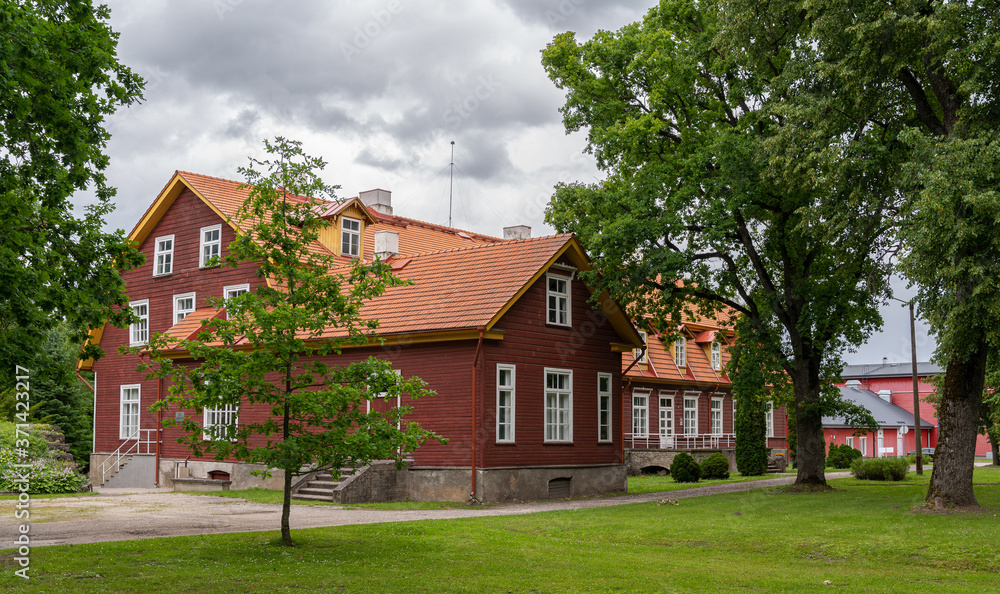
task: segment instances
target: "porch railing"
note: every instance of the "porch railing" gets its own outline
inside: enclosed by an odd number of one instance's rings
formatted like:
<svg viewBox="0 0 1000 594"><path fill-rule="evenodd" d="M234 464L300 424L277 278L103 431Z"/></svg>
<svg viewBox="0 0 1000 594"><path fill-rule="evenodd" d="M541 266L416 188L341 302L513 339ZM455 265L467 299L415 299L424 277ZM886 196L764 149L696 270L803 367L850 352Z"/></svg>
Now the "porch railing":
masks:
<svg viewBox="0 0 1000 594"><path fill-rule="evenodd" d="M656 449L689 450L731 448L735 448L735 434L727 434L665 435L639 435L626 433L624 437L625 446L630 449Z"/></svg>
<svg viewBox="0 0 1000 594"><path fill-rule="evenodd" d="M154 438L156 431L155 429L138 429L129 437L111 454L104 459L98 468L98 472L101 477L100 485L104 486L108 474L112 474L117 473L120 468L122 458L134 454L148 454L152 453L151 446L156 443ZM141 438L145 434L145 439Z"/></svg>

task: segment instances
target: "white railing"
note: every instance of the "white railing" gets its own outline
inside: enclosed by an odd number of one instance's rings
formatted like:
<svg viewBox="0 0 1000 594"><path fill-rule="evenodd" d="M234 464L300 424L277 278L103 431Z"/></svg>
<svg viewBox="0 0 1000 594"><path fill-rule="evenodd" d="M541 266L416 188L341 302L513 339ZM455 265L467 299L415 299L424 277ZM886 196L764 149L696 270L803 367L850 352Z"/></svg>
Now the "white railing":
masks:
<svg viewBox="0 0 1000 594"><path fill-rule="evenodd" d="M122 458L134 454L151 453L150 446L156 443L152 436L156 434L156 429L138 429L134 433L121 444L117 450L104 459L97 470L101 477L100 486L105 484L107 475L117 473L120 468ZM141 445L145 445L145 452L142 452ZM145 441L141 437L144 433L146 437ZM125 449L127 445L129 449Z"/></svg>
<svg viewBox="0 0 1000 594"><path fill-rule="evenodd" d="M624 440L626 447L632 449L659 449L682 450L714 449L735 447L735 434L659 435L634 435L630 433L625 433Z"/></svg>

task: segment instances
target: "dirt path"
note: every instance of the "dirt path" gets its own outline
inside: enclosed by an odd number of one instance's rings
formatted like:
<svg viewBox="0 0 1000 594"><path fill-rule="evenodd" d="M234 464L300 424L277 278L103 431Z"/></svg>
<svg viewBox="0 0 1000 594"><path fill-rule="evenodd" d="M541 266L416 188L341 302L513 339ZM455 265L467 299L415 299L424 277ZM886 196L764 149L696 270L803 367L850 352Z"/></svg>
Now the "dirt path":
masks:
<svg viewBox="0 0 1000 594"><path fill-rule="evenodd" d="M66 544L76 544L189 535L277 530L280 524L281 505L255 503L242 500L184 493L106 489L95 497L35 499L31 501L30 531L32 547ZM302 505L293 505L290 521L292 529L375 523L513 515L550 511L592 508L744 491L752 489L790 484L795 477L787 476L772 479L698 487L679 491L574 500L559 500L506 504L481 508L397 511ZM2 506L7 509L0 517L0 542L12 543L23 520L14 519L14 501ZM829 473L827 478L838 478L847 473Z"/></svg>

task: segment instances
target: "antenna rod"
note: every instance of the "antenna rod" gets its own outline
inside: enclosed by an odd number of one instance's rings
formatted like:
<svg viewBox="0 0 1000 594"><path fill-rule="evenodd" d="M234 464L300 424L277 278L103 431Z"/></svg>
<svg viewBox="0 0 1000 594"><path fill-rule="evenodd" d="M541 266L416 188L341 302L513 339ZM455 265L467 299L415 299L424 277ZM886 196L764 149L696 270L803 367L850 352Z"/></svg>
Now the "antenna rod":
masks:
<svg viewBox="0 0 1000 594"><path fill-rule="evenodd" d="M454 148L455 142L451 140L451 152L450 175L449 200L449 212L448 227L452 227L452 207L453 185L454 161Z"/></svg>

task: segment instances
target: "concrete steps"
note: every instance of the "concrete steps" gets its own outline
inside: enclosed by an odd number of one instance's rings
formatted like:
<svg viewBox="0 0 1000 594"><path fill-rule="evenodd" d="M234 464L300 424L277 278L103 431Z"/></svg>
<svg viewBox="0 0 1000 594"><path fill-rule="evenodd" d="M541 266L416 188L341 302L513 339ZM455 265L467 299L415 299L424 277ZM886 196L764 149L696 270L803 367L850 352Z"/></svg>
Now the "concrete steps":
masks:
<svg viewBox="0 0 1000 594"><path fill-rule="evenodd" d="M293 499L332 502L336 501L336 493L337 489L355 475L358 471L353 468L341 468L339 471L339 478L334 478L333 474L329 472L321 472L307 482L304 486L299 488L292 496Z"/></svg>

